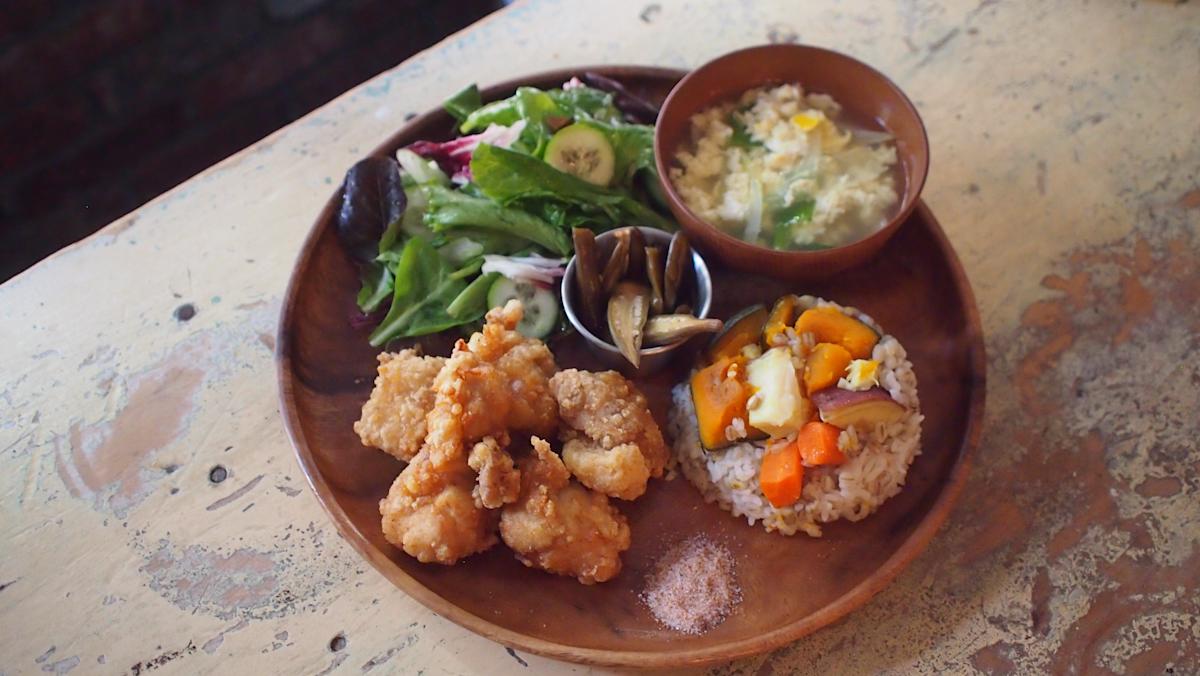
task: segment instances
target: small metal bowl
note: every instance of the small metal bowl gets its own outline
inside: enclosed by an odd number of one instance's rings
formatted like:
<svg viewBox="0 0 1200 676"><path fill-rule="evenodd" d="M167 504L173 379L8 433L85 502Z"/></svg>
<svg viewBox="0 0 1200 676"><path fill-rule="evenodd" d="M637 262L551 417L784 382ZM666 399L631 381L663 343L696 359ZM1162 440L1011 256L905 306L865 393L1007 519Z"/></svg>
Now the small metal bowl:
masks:
<svg viewBox="0 0 1200 676"><path fill-rule="evenodd" d="M588 348L605 366L619 371L628 376L648 376L660 370L667 365L678 350L689 339L684 339L670 344L640 349L640 366L635 367L624 357L614 344L600 338L587 328L576 310L579 301L575 281L576 260L573 256L567 265L561 284L562 304L567 317L573 327L583 338ZM684 296L698 318L706 318L711 308L712 296L712 280L705 260L693 249L691 255L693 276L688 285L683 288ZM665 251L671 240L672 234L655 228L639 227L648 245L660 245ZM596 237L597 250L604 255L610 254L615 245L615 230L601 234Z"/></svg>

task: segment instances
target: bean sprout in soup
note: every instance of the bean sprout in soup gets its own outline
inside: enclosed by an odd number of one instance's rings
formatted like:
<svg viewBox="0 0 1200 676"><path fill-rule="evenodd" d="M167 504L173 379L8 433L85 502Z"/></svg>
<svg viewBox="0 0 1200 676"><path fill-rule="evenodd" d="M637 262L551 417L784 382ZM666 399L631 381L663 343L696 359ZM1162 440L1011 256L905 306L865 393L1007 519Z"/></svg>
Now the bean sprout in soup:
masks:
<svg viewBox="0 0 1200 676"><path fill-rule="evenodd" d="M676 156L676 164L669 176L687 206L700 217L728 233L752 243L784 250L812 250L841 246L866 237L884 226L898 205L897 154L892 135L851 125L837 102L827 94L806 93L797 84L749 89L738 100L716 105L691 117L689 138Z"/></svg>

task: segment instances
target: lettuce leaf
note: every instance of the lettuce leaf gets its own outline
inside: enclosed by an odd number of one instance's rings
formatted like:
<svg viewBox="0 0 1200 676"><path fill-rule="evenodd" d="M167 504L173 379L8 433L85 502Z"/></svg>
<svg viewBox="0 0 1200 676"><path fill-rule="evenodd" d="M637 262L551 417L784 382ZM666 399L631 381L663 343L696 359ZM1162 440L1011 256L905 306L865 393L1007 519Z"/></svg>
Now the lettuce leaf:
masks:
<svg viewBox="0 0 1200 676"><path fill-rule="evenodd" d="M372 346L379 347L396 338L419 336L437 332L462 324L463 320L450 316L445 309L468 285L463 279L455 277L447 262L422 237L413 237L406 242L394 270L394 289L391 307L379 326L370 334L369 341Z"/></svg>
<svg viewBox="0 0 1200 676"><path fill-rule="evenodd" d="M568 89L559 89L549 90L548 94L568 115L576 120L589 119L608 124L618 124L624 121L621 113L614 104L613 95L600 89L584 86L579 86Z"/></svg>
<svg viewBox="0 0 1200 676"><path fill-rule="evenodd" d="M555 227L532 214L518 209L508 208L486 197L476 197L436 186L426 186L429 203L424 222L436 232L441 233L451 229L464 227L494 231L498 233L527 240L559 255L568 255L571 250L570 240L565 231ZM519 153L511 153L545 166L541 161ZM481 144L480 149L494 147Z"/></svg>
<svg viewBox="0 0 1200 676"><path fill-rule="evenodd" d="M360 267L361 288L355 302L364 314L369 314L379 309L384 301L392 295L393 289L393 280L391 271L385 263L371 260Z"/></svg>
<svg viewBox="0 0 1200 676"><path fill-rule="evenodd" d="M505 206L513 206L539 215L561 226L573 223L588 223L605 229L622 225L643 225L674 231L675 224L633 198L623 190L599 187L560 171L533 156L484 144L476 149L471 162L471 170L476 184L486 196Z"/></svg>

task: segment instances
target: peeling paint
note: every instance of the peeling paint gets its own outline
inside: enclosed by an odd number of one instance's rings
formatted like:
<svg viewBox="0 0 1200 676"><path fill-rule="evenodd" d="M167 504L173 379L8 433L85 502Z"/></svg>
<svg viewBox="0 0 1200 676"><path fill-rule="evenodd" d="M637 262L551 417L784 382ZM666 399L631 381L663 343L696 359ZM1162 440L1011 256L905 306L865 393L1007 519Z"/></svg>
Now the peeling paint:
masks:
<svg viewBox="0 0 1200 676"><path fill-rule="evenodd" d="M222 645L226 636L244 629L249 625L249 620L242 619L234 625L222 631L202 644L201 649L208 654L214 654Z"/></svg>
<svg viewBox="0 0 1200 676"><path fill-rule="evenodd" d="M166 651L152 658L136 662L130 668L130 672L133 676L137 676L157 669L196 652L196 647L193 642L189 641L184 647L179 649Z"/></svg>
<svg viewBox="0 0 1200 676"><path fill-rule="evenodd" d="M204 611L223 619L231 619L240 612L260 611L268 606L279 590L278 564L270 555L248 549L238 549L223 555L193 545L179 551L163 540L157 552L139 569L149 576L150 587L181 608Z"/></svg>
<svg viewBox="0 0 1200 676"><path fill-rule="evenodd" d="M130 379L128 383L129 394L124 404L110 422L89 426L77 420L71 424L66 440L59 439L55 456L57 473L73 497L106 502L121 517L148 494L152 487L143 470L147 460L186 431L188 416L194 405L193 399L204 379L204 371L189 365L190 355L181 354Z"/></svg>

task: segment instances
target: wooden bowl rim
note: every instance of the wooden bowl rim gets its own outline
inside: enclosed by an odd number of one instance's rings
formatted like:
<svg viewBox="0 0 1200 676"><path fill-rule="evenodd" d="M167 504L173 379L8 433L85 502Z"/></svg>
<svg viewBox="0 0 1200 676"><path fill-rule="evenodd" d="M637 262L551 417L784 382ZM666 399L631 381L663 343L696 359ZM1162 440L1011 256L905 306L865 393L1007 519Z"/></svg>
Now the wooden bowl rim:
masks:
<svg viewBox="0 0 1200 676"><path fill-rule="evenodd" d="M666 156L660 125L655 126L654 147L656 167L661 177L665 194L673 212L685 214L688 219L681 218L681 225L690 218L692 228L702 229L723 246L744 250L762 259L766 266L812 264L820 262L830 262L859 251L879 248L896 233L901 225L907 221L921 200L921 195L928 177L931 155L927 129L917 107L902 89L889 77L869 64L836 50L801 44L768 44L748 47L720 55L684 75L669 92L660 109L664 111L673 104L681 90L699 80L709 68L718 63L762 52L788 52L800 58L806 53L819 53L851 63L876 77L887 88L894 92L915 120L920 131L921 144L926 159L920 175L906 175L906 184L914 187L900 195L901 206L882 228L863 238L828 249L816 251L793 251L776 249L751 243L725 232L697 214L684 201L669 177L672 160Z"/></svg>
<svg viewBox="0 0 1200 676"><path fill-rule="evenodd" d="M300 423L294 391L290 329L297 315L295 304L301 282L297 272L308 267L324 228L331 223L339 203L340 185L317 217L303 243L287 285L280 312L275 355L281 412L285 429L305 478L318 500L349 544L396 586L441 617L505 646L556 659L599 666L653 668L709 665L758 654L790 643L838 620L857 609L886 587L928 544L949 515L964 486L981 435L986 392L986 357L980 318L971 286L959 259L929 208L920 199L913 210L926 224L949 268L962 301L967 325L968 376L972 384L967 423L956 459L939 495L915 530L875 572L822 609L769 633L704 648L653 652L584 648L528 636L494 624L440 597L403 571L361 536L335 498L324 478L317 472L314 458ZM626 76L679 80L685 73L681 70L649 66L613 65L558 69L511 79L482 90L485 101L532 81L565 80L581 71L595 71L617 79ZM409 127L444 114L439 107L407 122L369 155L386 155L394 151Z"/></svg>

